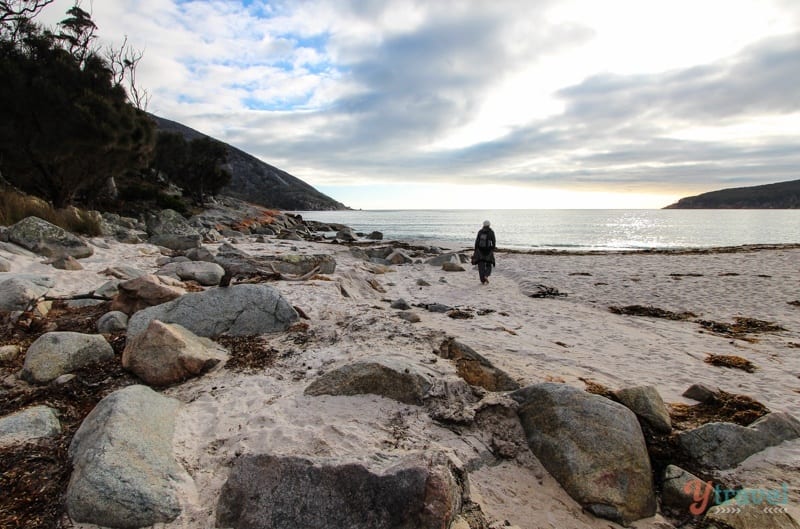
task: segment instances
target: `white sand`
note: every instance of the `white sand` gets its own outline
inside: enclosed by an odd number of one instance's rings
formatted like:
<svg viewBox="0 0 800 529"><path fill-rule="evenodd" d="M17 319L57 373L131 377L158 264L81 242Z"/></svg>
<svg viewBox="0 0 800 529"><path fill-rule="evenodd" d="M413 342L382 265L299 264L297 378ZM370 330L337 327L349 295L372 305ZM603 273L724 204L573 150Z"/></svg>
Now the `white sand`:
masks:
<svg viewBox="0 0 800 529"><path fill-rule="evenodd" d="M680 395L691 384L700 383L753 397L773 409L800 415L800 308L787 303L800 298L800 248L700 255L641 254L629 255L497 255L498 266L488 285L480 286L476 271L449 272L424 264L394 266L389 274L372 274L370 265L353 257L346 247L316 243L271 241L266 244L246 243L237 247L253 254L298 253L334 253L338 266L330 281L278 282L272 284L310 317L307 343L295 343L292 333L265 336L265 342L279 352L276 364L257 375L236 374L223 369L164 392L183 401L174 442L176 454L192 478L184 483L184 514L168 528L212 527L216 500L236 454L264 452L369 461L409 451L445 447L466 464L480 469L471 472L472 492L489 518L525 528L606 528L615 524L584 514L530 454L489 466L488 438L479 431L450 429L434 423L423 409L374 396L348 397L305 397L302 391L318 373L347 362L379 354L402 355L445 373L453 373L453 366L432 354L445 336L454 336L488 358L523 385L545 381L560 381L583 388L583 377L613 388L644 384L656 386L666 402L690 402ZM97 274L111 264L127 264L154 272L157 254L153 246L115 244L82 261L86 272L56 272L33 259L7 255L16 271L36 271L58 276L58 293L85 292L108 279ZM778 488L783 482L790 484L790 511L800 520L800 440L756 454L732 473L744 487ZM787 331L754 335L752 342L704 332L697 323L611 314L609 305L649 305L670 311L691 311L703 319L729 323L737 316L767 320L783 326ZM474 319L460 320L414 307L422 322L411 324L399 318L387 301L401 298L413 304L438 303L476 311ZM755 373L712 366L703 361L708 353L740 355L759 366ZM558 299L533 299L524 294L539 282L569 295ZM670 527L660 516L635 523L636 527ZM368 287L367 279L376 280L387 293Z"/></svg>

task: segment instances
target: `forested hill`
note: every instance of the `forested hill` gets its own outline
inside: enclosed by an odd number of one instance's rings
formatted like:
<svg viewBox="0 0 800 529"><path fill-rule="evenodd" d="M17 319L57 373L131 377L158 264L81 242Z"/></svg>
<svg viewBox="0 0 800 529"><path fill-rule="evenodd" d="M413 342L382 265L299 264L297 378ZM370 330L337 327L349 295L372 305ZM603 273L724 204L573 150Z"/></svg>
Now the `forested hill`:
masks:
<svg viewBox="0 0 800 529"><path fill-rule="evenodd" d="M668 206L664 209L800 209L800 180L790 181L750 187L731 188L704 193L696 196L683 198L674 204Z"/></svg>
<svg viewBox="0 0 800 529"><path fill-rule="evenodd" d="M345 205L320 192L310 185L282 170L268 164L232 146L225 144L228 150L228 164L231 175L231 182L220 193L268 207L289 210L332 210L347 209ZM206 135L185 125L150 114L160 131L179 133L189 140L205 137Z"/></svg>

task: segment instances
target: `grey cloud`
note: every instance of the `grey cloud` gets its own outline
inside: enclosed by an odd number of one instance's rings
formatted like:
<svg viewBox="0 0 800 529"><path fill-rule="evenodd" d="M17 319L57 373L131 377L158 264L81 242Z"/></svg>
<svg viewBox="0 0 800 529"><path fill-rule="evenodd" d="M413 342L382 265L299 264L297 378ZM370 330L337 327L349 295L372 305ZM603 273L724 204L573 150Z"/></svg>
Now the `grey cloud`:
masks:
<svg viewBox="0 0 800 529"><path fill-rule="evenodd" d="M679 71L655 75L622 76L614 75L597 75L576 86L565 88L558 93L567 102L567 115L570 119L621 123L631 117L669 118L685 121L696 121L700 119L725 119L752 113L768 113L791 112L800 109L800 92L796 88L800 83L800 33L787 36L769 39L746 49L740 55L718 64L700 66Z"/></svg>
<svg viewBox="0 0 800 529"><path fill-rule="evenodd" d="M463 12L451 17L431 18L414 32L387 37L374 47L346 48L342 68L360 91L335 102L331 107L312 112L252 113L236 117L238 127L221 138L272 163L286 159L282 168L295 173L294 167L307 167L319 173L366 175L374 181L485 181L488 177L503 183L625 186L667 185L700 181L755 184L797 178L800 156L794 137L751 146L723 141L694 141L671 137L675 128L725 124L751 115L782 114L800 110L800 34L765 40L722 62L650 75L596 75L558 92L566 106L563 114L522 125L501 138L457 150L428 152L420 149L447 131L469 121L495 82L524 61L585 40L589 33L581 28L549 26L530 13L530 26L537 35L522 52L505 46L509 20L488 13ZM382 12L381 2L365 2L363 12L378 17ZM303 135L309 122L319 125Z"/></svg>

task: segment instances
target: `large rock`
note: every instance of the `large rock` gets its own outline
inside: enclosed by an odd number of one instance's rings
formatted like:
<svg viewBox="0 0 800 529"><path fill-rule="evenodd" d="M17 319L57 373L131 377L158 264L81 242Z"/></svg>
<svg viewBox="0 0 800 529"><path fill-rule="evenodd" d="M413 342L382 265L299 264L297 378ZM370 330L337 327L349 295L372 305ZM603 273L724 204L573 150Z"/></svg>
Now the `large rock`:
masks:
<svg viewBox="0 0 800 529"><path fill-rule="evenodd" d="M26 310L32 302L38 299L50 290L54 283L52 279L44 276L38 276L27 274L20 274L7 277L0 277L0 311L15 311Z"/></svg>
<svg viewBox="0 0 800 529"><path fill-rule="evenodd" d="M752 455L768 447L777 445L785 441L800 437L800 421L785 413L770 413L746 427L731 423L707 423L695 429L680 433L677 440L690 458L703 467L714 469L731 469Z"/></svg>
<svg viewBox="0 0 800 529"><path fill-rule="evenodd" d="M50 332L42 335L30 345L26 353L21 376L24 380L33 383L47 383L62 375L83 367L114 358L113 348L102 335L92 335L74 332Z"/></svg>
<svg viewBox="0 0 800 529"><path fill-rule="evenodd" d="M624 405L636 414L640 419L646 423L656 431L663 433L670 433L672 429L671 419L669 413L665 404L657 390L654 386L636 386L615 391L614 396Z"/></svg>
<svg viewBox="0 0 800 529"><path fill-rule="evenodd" d="M159 274L164 275L173 275L182 280L193 280L204 286L217 286L225 273L225 269L217 263L203 261L191 261L187 262L178 262L168 263L159 270Z"/></svg>
<svg viewBox="0 0 800 529"><path fill-rule="evenodd" d="M445 253L431 258L425 261L428 264L433 266L442 267L446 263L458 264L462 262L458 253L449 252L451 253Z"/></svg>
<svg viewBox="0 0 800 529"><path fill-rule="evenodd" d="M161 246L174 250L186 250L200 246L202 241L202 236L195 228L190 225L186 219L174 210L167 209L150 216L147 220L147 232L149 236L149 242L156 245Z"/></svg>
<svg viewBox="0 0 800 529"><path fill-rule="evenodd" d="M800 438L800 422L796 418L785 412L773 412L765 415L753 422L748 426L763 434L769 446L775 446L785 441Z"/></svg>
<svg viewBox="0 0 800 529"><path fill-rule="evenodd" d="M413 455L390 463L382 468L370 469L359 463L319 462L297 457L279 457L271 455L247 455L237 459L223 488L217 508L217 526L238 529L327 529L336 528L361 529L446 529L460 511L468 492L452 462L437 453L431 456Z"/></svg>
<svg viewBox="0 0 800 529"><path fill-rule="evenodd" d="M31 251L48 257L69 256L76 258L90 257L93 253L92 247L79 237L72 234L63 229L37 217L28 217L11 226L8 232L9 240Z"/></svg>
<svg viewBox="0 0 800 529"><path fill-rule="evenodd" d="M642 432L636 416L624 406L605 398L562 384L544 383L526 387L511 394L519 404L519 416L531 450L568 493L585 508L597 516L625 524L655 514L656 506L649 457Z"/></svg>
<svg viewBox="0 0 800 529"><path fill-rule="evenodd" d="M285 298L275 288L261 284L242 284L226 288L215 288L202 292L187 294L173 301L142 310L133 315L128 324L128 337L132 338L143 332L152 320L157 319L166 323L177 323L199 336L212 337L224 334L242 336L284 331L299 319L298 314Z"/></svg>
<svg viewBox="0 0 800 529"><path fill-rule="evenodd" d="M29 408L4 417L0 418L0 447L5 447L25 442L59 435L61 431L61 425L55 410L49 407L41 405Z"/></svg>
<svg viewBox="0 0 800 529"><path fill-rule="evenodd" d="M468 346L452 338L448 338L439 347L439 356L451 360L455 363L458 374L471 385L479 386L490 391L509 391L519 389L519 384L501 370L497 368L484 357Z"/></svg>
<svg viewBox="0 0 800 529"><path fill-rule="evenodd" d="M172 279L152 275L145 275L120 283L117 287L118 293L112 302L111 310L123 312L130 315L145 308L165 303L180 297L185 293L185 289L166 283Z"/></svg>
<svg viewBox="0 0 800 529"><path fill-rule="evenodd" d="M85 419L72 440L69 451L73 469L66 496L67 510L73 521L120 529L129 529L169 522L177 518L181 511L175 483L183 473L172 454L172 440L179 401L165 397L145 386L135 385L116 391L102 400Z"/></svg>
<svg viewBox="0 0 800 529"><path fill-rule="evenodd" d="M409 404L422 404L432 386L433 374L421 366L412 363L399 358L383 356L367 361L358 361L327 372L315 379L305 390L305 395L343 395L348 396L366 394L374 394Z"/></svg>
<svg viewBox="0 0 800 529"><path fill-rule="evenodd" d="M154 319L144 332L128 341L122 355L122 365L150 385L162 386L177 383L192 377L199 376L227 359L227 350L207 338L198 337L178 324L167 324Z"/></svg>

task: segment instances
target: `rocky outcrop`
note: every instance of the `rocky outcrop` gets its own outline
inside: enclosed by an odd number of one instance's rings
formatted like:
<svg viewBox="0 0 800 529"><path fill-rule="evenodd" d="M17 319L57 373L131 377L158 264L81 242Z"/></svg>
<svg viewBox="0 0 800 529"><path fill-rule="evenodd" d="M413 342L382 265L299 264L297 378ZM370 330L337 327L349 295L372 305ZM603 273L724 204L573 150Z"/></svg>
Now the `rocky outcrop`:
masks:
<svg viewBox="0 0 800 529"><path fill-rule="evenodd" d="M26 353L21 376L24 380L33 383L46 383L74 370L114 358L114 353L111 346L102 335L92 335L73 332L50 332L42 335L30 345Z"/></svg>
<svg viewBox="0 0 800 529"><path fill-rule="evenodd" d="M73 521L120 529L131 529L169 522L177 518L181 510L175 483L183 474L172 453L172 440L179 403L174 399L165 397L144 386L134 385L117 391L104 398L84 420L71 442L69 453L73 468L66 496L67 510Z"/></svg>
<svg viewBox="0 0 800 529"><path fill-rule="evenodd" d="M147 232L149 236L148 242L156 245L165 247L172 250L187 250L191 248L199 247L202 241L202 237L198 231L188 223L184 217L174 210L167 209L151 215L147 219Z"/></svg>
<svg viewBox="0 0 800 529"><path fill-rule="evenodd" d="M680 445L699 466L711 469L726 469L733 468L752 455L768 447L777 445L785 441L800 437L800 422L786 413L770 413L746 427L731 423L707 423L695 429L680 433L678 438Z"/></svg>
<svg viewBox="0 0 800 529"><path fill-rule="evenodd" d="M30 304L48 292L54 284L53 280L45 276L40 276L29 274L17 274L6 277L0 277L0 311L17 311L29 309Z"/></svg>
<svg viewBox="0 0 800 529"><path fill-rule="evenodd" d="M671 419L666 406L663 400L655 387L651 386L637 386L635 387L625 388L615 391L614 395L618 401L635 413L637 417L656 431L662 433L670 433L672 429Z"/></svg>
<svg viewBox="0 0 800 529"><path fill-rule="evenodd" d="M621 404L563 384L545 383L526 387L510 394L519 404L519 416L531 450L567 492L587 510L597 516L624 524L655 514L656 505L649 458L643 435L636 416Z"/></svg>
<svg viewBox="0 0 800 529"><path fill-rule="evenodd" d="M217 506L217 526L238 529L322 529L337 528L360 529L446 529L460 512L468 492L463 475L450 460L440 454L427 455L417 454L398 460L392 460L381 468L371 469L357 462L318 461L297 457L281 457L270 455L250 455L236 459Z"/></svg>
<svg viewBox="0 0 800 529"><path fill-rule="evenodd" d="M37 217L28 217L11 226L8 231L9 241L38 254L48 257L69 256L77 259L91 256L94 250L81 238L68 232L63 229Z"/></svg>
<svg viewBox="0 0 800 529"><path fill-rule="evenodd" d="M199 337L177 324L167 324L153 319L144 332L128 341L122 355L122 365L148 384L156 386L163 386L181 382L189 378L201 375L227 359L227 350L206 338Z"/></svg>
<svg viewBox="0 0 800 529"><path fill-rule="evenodd" d="M172 280L153 275L144 275L121 283L117 286L118 292L111 305L111 311L119 311L130 315L145 308L165 303L181 297L185 292L183 288L167 283Z"/></svg>
<svg viewBox="0 0 800 529"><path fill-rule="evenodd" d="M112 237L120 242L134 244L146 241L148 236L146 230L146 226L136 219L125 217L110 213L103 213L100 225L101 234L106 237Z"/></svg>
<svg viewBox="0 0 800 529"><path fill-rule="evenodd" d="M0 418L0 447L6 447L47 437L53 437L61 434L61 426L55 409L41 405L31 407L4 417Z"/></svg>
<svg viewBox="0 0 800 529"><path fill-rule="evenodd" d="M138 312L130 319L128 327L128 338L132 338L144 331L151 321L157 319L166 323L177 323L199 336L212 337L224 334L239 336L260 334L284 331L299 319L297 312L281 294L273 287L261 284L242 284L226 288L213 288L204 292L190 293L170 302L147 308Z"/></svg>
<svg viewBox="0 0 800 529"><path fill-rule="evenodd" d="M484 357L468 346L452 338L448 338L440 345L438 353L440 357L451 360L455 363L458 375L462 377L469 384L482 387L490 391L510 391L519 389L519 384L501 370L497 368Z"/></svg>

